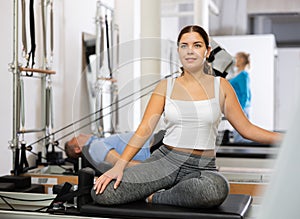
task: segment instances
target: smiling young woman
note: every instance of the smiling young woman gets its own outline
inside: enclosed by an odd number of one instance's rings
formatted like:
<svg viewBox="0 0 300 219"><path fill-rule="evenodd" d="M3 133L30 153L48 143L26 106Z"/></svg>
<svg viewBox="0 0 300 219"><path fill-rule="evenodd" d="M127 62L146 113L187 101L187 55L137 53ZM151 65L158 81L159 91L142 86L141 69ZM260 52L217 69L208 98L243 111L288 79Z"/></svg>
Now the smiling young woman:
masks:
<svg viewBox="0 0 300 219"><path fill-rule="evenodd" d="M139 126L130 140L121 156L112 169L106 172L97 179L91 194L96 203L109 205L126 203L146 198L153 203L198 208L212 207L220 205L226 198L229 192L228 180L216 170L215 154L217 130L223 113L228 120L243 136L257 142L266 143L273 143L281 139L280 135L260 128L252 124L243 113L233 89L227 80L204 73L205 62L210 53L209 38L204 29L194 24L183 28L179 34L177 43L179 56L182 66L183 72L180 77L163 80L157 85L151 96L141 122ZM129 162L139 150L155 129L155 128L163 113L166 130L162 146L158 149L145 161L138 165L126 168Z"/></svg>

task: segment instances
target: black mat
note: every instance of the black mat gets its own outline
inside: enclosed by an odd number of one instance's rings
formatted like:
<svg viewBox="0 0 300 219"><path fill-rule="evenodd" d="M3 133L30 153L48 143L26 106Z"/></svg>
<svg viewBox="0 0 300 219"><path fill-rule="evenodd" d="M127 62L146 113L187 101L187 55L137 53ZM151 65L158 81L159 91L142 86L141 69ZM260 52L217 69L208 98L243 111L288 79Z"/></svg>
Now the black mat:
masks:
<svg viewBox="0 0 300 219"><path fill-rule="evenodd" d="M276 158L278 152L276 149L272 148L264 148L252 147L254 148L248 147L226 147L222 146L218 148L216 154L217 157L241 158L264 159Z"/></svg>
<svg viewBox="0 0 300 219"><path fill-rule="evenodd" d="M80 210L81 215L88 216L106 217L115 218L168 218L177 219L181 218L198 219L242 219L247 211L250 205L252 200L251 196L247 195L231 194L227 198L223 204L217 208L207 209L201 209L185 208L166 205L160 205L148 204L144 202L136 202L128 204L112 206L103 206L92 204L87 204L82 206Z"/></svg>

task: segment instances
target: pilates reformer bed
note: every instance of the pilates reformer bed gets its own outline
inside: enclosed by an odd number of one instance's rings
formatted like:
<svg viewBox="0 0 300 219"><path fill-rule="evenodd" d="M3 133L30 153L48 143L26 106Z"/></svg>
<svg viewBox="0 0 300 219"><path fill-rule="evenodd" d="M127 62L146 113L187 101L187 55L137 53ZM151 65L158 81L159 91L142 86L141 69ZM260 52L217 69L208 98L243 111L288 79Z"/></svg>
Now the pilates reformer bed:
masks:
<svg viewBox="0 0 300 219"><path fill-rule="evenodd" d="M46 205L48 211L39 211L40 218L46 215L66 215L79 217L118 218L190 218L211 219L226 218L231 219L246 218L247 212L248 212L252 202L252 198L250 195L242 194L230 194L220 207L208 209L200 209L186 208L166 205L148 204L144 200L126 204L110 206L101 206L97 204L94 204L89 194L84 193L83 195L77 197L77 208L75 208L71 205L62 207L60 197L70 192L65 189L64 190L65 184L58 193L54 200ZM78 174L78 190L84 189L89 191L92 186L91 181L94 179L95 173L93 169L87 167L80 170ZM0 216L12 210L14 211L19 208L25 212L27 208L21 207L15 207L15 209L10 209L10 206L0 200ZM40 199L45 199L49 197L47 194L40 194ZM23 194L11 193L16 197L25 195ZM10 194L6 192L4 196L10 196ZM87 185L91 185L91 187L87 189ZM33 204L27 202L26 205ZM31 200L35 199L26 197ZM3 194L0 192L1 198ZM53 195L50 196L53 200ZM37 194L33 194L34 197Z"/></svg>
<svg viewBox="0 0 300 219"><path fill-rule="evenodd" d="M259 159L274 158L277 156L278 150L279 148L275 146L267 144L261 144L254 142L247 142L245 143L227 143L223 145L218 146L216 152L217 150L217 157L221 157L240 158L254 158Z"/></svg>
<svg viewBox="0 0 300 219"><path fill-rule="evenodd" d="M190 214L194 218L243 218L249 208L252 199L251 195L241 192L242 194L230 194L228 198L219 208L211 209L192 209L180 208L172 206L158 205L152 205L141 202L136 202L131 204L108 207L101 206L90 203L83 205L79 210L63 212L64 214L68 214L86 216L121 217L127 218L128 217L146 217L147 214L149 218L185 218L185 216ZM217 154L218 160L226 159L231 161L240 159L247 160L254 160L256 164L256 159L263 160L271 160L267 158L273 158L276 156L278 148L266 145L248 144L230 145L223 145L218 147ZM220 166L219 170L227 177L230 182L234 181L235 183L241 181L245 182L249 181L261 183L263 172L262 174L262 169L259 169L248 167L247 172L242 172L246 168L243 168L238 165L233 164L232 167ZM249 173L249 169L251 169L251 173ZM266 183L265 179L262 183ZM232 178L234 174L235 179ZM100 215L98 211L101 211Z"/></svg>
<svg viewBox="0 0 300 219"><path fill-rule="evenodd" d="M129 204L117 206L117 210L115 207L107 207L91 204L83 205L80 210L81 213L90 216L96 216L100 214L107 217L137 218L209 218L245 218L246 213L250 206L252 201L252 196L244 194L230 194L223 204L220 207L212 209L189 209L163 205L153 205L142 202L137 202ZM279 148L269 145L263 145L252 142L250 143L229 144L218 147L217 154L218 159L231 159L258 160L273 160L277 155ZM251 183L265 183L266 182L265 178L269 178L271 170L267 168L240 168L220 167L220 171L225 173L226 177L235 177L235 183L240 180L240 178L245 177L242 181L247 181L247 177ZM239 175L238 180L237 177L238 173L241 173L244 169L248 170L244 173Z"/></svg>
<svg viewBox="0 0 300 219"><path fill-rule="evenodd" d="M182 208L164 205L153 205L142 202L136 202L128 204L108 207L91 204L83 205L80 210L76 210L72 209L68 211L58 211L55 213L46 213L27 211L23 206L22 210L15 211L2 208L2 204L0 202L0 218L28 218L32 219L37 218L84 218L86 219L90 217L95 218L179 218L188 218L211 219L238 219L247 218L247 212L250 207L252 199L250 195L230 195L220 207L211 209L192 209Z"/></svg>
<svg viewBox="0 0 300 219"><path fill-rule="evenodd" d="M101 216L115 218L188 218L186 217L193 218L213 219L222 218L244 218L245 215L252 201L252 197L250 195L238 194L230 194L220 207L208 209L198 209L188 208L166 205L148 204L143 200L131 203L111 206L102 206L94 203L89 195L78 197L77 202L78 210L81 215L92 216ZM85 184L89 185L93 179L95 173L93 169L89 168L84 168L79 171L78 178L79 183L78 185L78 189L85 188Z"/></svg>
<svg viewBox="0 0 300 219"><path fill-rule="evenodd" d="M248 194L237 194L231 193L222 205L217 208L209 209L194 209L170 206L166 205L158 205L148 204L142 201L128 204L107 207L94 204L91 202L81 205L78 209L71 208L64 210L53 211L49 214L56 215L72 215L79 218L83 217L128 218L204 218L212 219L216 218L247 218L247 215L252 207L251 202L252 204L253 197ZM278 148L266 145L246 144L231 144L229 145L223 145L218 148L217 154L218 160L226 159L231 161L240 159L257 162L257 160L266 161L276 156ZM262 169L247 167L248 172L241 173L245 168L241 167L226 167L226 165L220 167L219 171L224 172L226 177L231 181L256 181L255 183L262 180ZM253 172L258 172L254 177ZM39 213L45 215L50 213ZM249 169L251 169L251 173L249 173ZM232 179L235 177L239 179ZM5 209L5 214L7 213Z"/></svg>
<svg viewBox="0 0 300 219"><path fill-rule="evenodd" d="M197 209L187 208L165 205L148 204L143 201L144 200L127 204L108 206L101 206L93 203L90 197L88 199L87 203L80 204L80 199L77 205L78 209L77 211L65 212L63 213L78 214L83 216L100 217L98 216L113 218L188 218L201 218L205 219L224 218L244 218L252 202L252 197L248 194L230 194L223 204L217 208L207 209ZM107 170L110 166L105 163L101 166L95 166L87 161L84 161L94 168L87 167L80 170L78 174L78 182L79 180L78 188L83 187L82 183L86 182L86 178L91 177L91 170L94 178L95 173L95 169L99 171L98 174ZM82 154L85 154L84 149ZM57 213L54 210L53 213Z"/></svg>
<svg viewBox="0 0 300 219"><path fill-rule="evenodd" d="M212 219L223 218L238 219L244 218L247 211L251 203L252 199L250 195L243 195L233 194L228 196L228 197L225 201L220 207L211 209L193 209L185 208L163 205L156 205L148 204L144 202L137 202L116 206L109 207L92 204L87 204L82 206L80 210L80 215L93 216L100 216L116 218L171 218Z"/></svg>
<svg viewBox="0 0 300 219"><path fill-rule="evenodd" d="M58 217L69 216L81 218L97 217L101 218L153 218L206 218L210 219L219 218L252 218L253 210L256 206L256 197L242 192L244 194L235 194L231 192L231 193L222 205L217 208L209 209L197 209L177 207L165 205L160 205L148 204L142 201L121 205L109 206L102 206L95 204L91 201L83 204L77 209L71 208L64 210L58 210L46 213L39 213L39 218L52 215ZM230 168L228 165L220 166L219 171L223 172L226 177L232 182L241 180L254 182L255 184L260 183L262 179L264 183L268 181L263 179L261 176L270 175L270 172L263 172L263 168L247 167L235 164L235 160L240 163L244 161L257 163L257 161L269 161L276 157L279 148L269 145L243 144L230 144L226 145L218 146L217 154L218 160L224 159L232 163ZM1 211L3 204L3 200L0 204L0 219L4 215L8 214L9 209L3 210ZM237 179L230 178L233 173ZM254 177L253 172L257 172ZM241 172L246 169L246 172Z"/></svg>

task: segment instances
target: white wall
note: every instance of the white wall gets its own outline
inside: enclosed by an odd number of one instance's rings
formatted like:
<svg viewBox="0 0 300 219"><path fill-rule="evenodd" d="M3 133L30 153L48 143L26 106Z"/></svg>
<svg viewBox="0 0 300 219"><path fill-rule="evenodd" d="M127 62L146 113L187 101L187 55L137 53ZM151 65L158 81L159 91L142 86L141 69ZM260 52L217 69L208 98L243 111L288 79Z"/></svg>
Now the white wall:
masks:
<svg viewBox="0 0 300 219"><path fill-rule="evenodd" d="M284 131L288 129L289 123L290 125L289 117L293 112L296 106L296 102L299 96L300 90L299 83L300 85L300 48L279 48L278 50L277 67L275 83L276 85L276 93L275 122L275 126L276 130L280 130Z"/></svg>
<svg viewBox="0 0 300 219"><path fill-rule="evenodd" d="M120 33L120 44L119 49L120 53L119 60L119 64L118 68L116 72L116 76L118 81L117 83L119 91L119 99L123 99L135 91L139 90L140 88L139 80L140 76L140 62L139 58L140 52L140 43L138 39L140 38L140 30L139 26L140 18L139 10L140 5L138 0L130 0L126 1L122 0L115 0L115 9L116 13L115 15L116 23L118 24ZM132 105L123 107L119 111L119 131L127 131L132 130L136 128L140 120L140 101L135 101L133 107ZM127 103L134 100L136 96L126 98L126 101L121 102L120 105Z"/></svg>
<svg viewBox="0 0 300 219"><path fill-rule="evenodd" d="M64 90L63 112L64 116L63 120L65 125L77 120L89 113L88 108L88 102L85 77L82 70L82 32L94 34L95 30L96 0L79 0L75 1L69 0L63 0L64 7L63 16L61 20L64 26L60 30L64 34L62 41L63 43L61 48L63 52L63 60L62 64L64 69L62 74L64 75L64 82L62 86ZM73 128L79 127L77 125Z"/></svg>

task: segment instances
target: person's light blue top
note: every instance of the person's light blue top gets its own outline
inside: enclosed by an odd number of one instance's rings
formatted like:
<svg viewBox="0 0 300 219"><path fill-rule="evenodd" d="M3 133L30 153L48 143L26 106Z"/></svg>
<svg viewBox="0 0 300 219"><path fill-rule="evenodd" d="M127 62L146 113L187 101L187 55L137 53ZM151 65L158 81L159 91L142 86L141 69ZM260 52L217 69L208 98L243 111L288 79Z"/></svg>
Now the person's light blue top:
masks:
<svg viewBox="0 0 300 219"><path fill-rule="evenodd" d="M235 91L241 106L243 110L246 108L250 107L251 103L251 95L250 84L250 80L248 72L244 71L242 71L235 77L229 80L230 84L231 84Z"/></svg>
<svg viewBox="0 0 300 219"><path fill-rule="evenodd" d="M126 132L128 133L116 134L115 134L105 138L100 138L96 136L92 136L86 143L86 144L89 148L88 152L94 162L99 163L103 162L104 161L107 154L110 150L115 149L119 154L123 154L122 153L130 139L133 136L134 132ZM150 142L152 138L152 135L134 157L133 160L137 160L142 161L150 157Z"/></svg>

